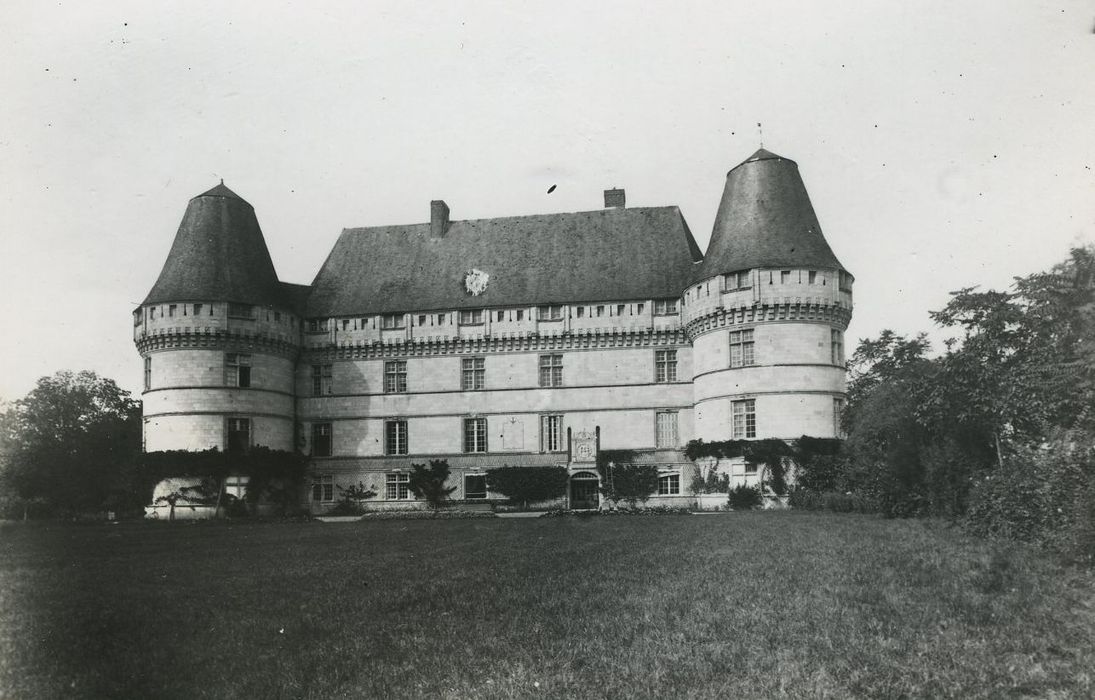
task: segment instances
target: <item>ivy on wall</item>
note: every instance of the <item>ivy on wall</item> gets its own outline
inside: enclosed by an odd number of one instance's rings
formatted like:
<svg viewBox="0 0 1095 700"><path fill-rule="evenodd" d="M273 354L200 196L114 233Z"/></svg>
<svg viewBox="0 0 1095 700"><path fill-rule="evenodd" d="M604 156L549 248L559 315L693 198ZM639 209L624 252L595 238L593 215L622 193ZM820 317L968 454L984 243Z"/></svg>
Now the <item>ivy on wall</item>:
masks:
<svg viewBox="0 0 1095 700"><path fill-rule="evenodd" d="M833 438L819 438L804 435L790 443L776 438L753 440L734 440L707 442L700 440L692 440L686 446L684 452L687 458L693 461L705 458L728 459L742 457L748 462L765 465L768 476L768 485L777 496L787 492L787 462L805 466L819 456L831 456L838 453L843 441Z"/></svg>

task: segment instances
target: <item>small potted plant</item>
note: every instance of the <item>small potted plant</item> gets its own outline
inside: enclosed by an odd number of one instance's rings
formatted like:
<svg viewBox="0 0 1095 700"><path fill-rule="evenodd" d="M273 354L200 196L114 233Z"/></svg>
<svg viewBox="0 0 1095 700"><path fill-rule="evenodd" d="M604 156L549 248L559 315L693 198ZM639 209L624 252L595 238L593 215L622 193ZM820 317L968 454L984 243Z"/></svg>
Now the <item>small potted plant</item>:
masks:
<svg viewBox="0 0 1095 700"><path fill-rule="evenodd" d="M692 481L692 490L696 497L698 510L718 510L727 508L729 488L729 474L719 471L718 466L719 462L715 459L708 459L696 465Z"/></svg>

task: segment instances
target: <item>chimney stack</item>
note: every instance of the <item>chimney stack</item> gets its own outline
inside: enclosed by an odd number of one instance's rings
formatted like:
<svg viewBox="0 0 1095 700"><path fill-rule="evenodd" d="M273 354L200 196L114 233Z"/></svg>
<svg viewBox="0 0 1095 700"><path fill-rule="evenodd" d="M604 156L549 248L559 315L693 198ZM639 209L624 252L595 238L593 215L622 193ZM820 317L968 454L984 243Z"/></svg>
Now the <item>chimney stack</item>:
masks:
<svg viewBox="0 0 1095 700"><path fill-rule="evenodd" d="M613 188L604 191L604 204L605 208L625 208L625 190Z"/></svg>
<svg viewBox="0 0 1095 700"><path fill-rule="evenodd" d="M431 237L438 238L444 235L449 226L450 220L449 216L450 212L449 208L443 200L431 200L431 206L430 227Z"/></svg>

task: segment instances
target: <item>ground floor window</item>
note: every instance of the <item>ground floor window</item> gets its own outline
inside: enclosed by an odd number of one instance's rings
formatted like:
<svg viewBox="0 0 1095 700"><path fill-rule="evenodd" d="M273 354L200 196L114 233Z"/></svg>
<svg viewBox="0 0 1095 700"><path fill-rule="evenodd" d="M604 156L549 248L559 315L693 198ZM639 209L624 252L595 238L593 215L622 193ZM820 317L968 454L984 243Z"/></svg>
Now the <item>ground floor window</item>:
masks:
<svg viewBox="0 0 1095 700"><path fill-rule="evenodd" d="M680 495L680 476L677 472L659 475L659 480L658 495L664 496L667 495Z"/></svg>
<svg viewBox="0 0 1095 700"><path fill-rule="evenodd" d="M251 440L251 421L247 418L227 418L227 451L234 452L243 452L250 448Z"/></svg>
<svg viewBox="0 0 1095 700"><path fill-rule="evenodd" d="M487 499L486 476L483 474L469 474L464 476L464 495L465 499Z"/></svg>
<svg viewBox="0 0 1095 700"><path fill-rule="evenodd" d="M389 500L407 500L411 498L411 493L409 487L409 474L405 473L390 473L386 475L386 498Z"/></svg>
<svg viewBox="0 0 1095 700"><path fill-rule="evenodd" d="M563 415L546 415L541 417L541 452L558 452L563 450Z"/></svg>
<svg viewBox="0 0 1095 700"><path fill-rule="evenodd" d="M312 488L312 500L315 502L330 502L334 500L334 495L333 491L334 487L333 481L333 477L329 475L322 475L313 477Z"/></svg>
<svg viewBox="0 0 1095 700"><path fill-rule="evenodd" d="M225 480L225 494L234 497L238 499L242 499L246 493L246 488L250 477L246 476L228 476Z"/></svg>

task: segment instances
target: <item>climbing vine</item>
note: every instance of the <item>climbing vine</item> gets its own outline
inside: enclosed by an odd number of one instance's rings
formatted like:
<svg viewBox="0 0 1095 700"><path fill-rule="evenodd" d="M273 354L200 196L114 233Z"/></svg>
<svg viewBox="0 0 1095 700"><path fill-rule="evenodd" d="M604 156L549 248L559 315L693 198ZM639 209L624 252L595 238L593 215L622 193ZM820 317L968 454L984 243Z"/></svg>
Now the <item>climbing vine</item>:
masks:
<svg viewBox="0 0 1095 700"><path fill-rule="evenodd" d="M765 465L770 489L779 496L787 492L787 461L800 465L807 465L817 456L834 455L839 451L842 441L838 439L813 437L804 435L791 443L775 438L752 440L734 440L707 442L700 440L692 440L686 446L684 452L687 458L693 461L704 458L727 459L742 457L748 462Z"/></svg>

